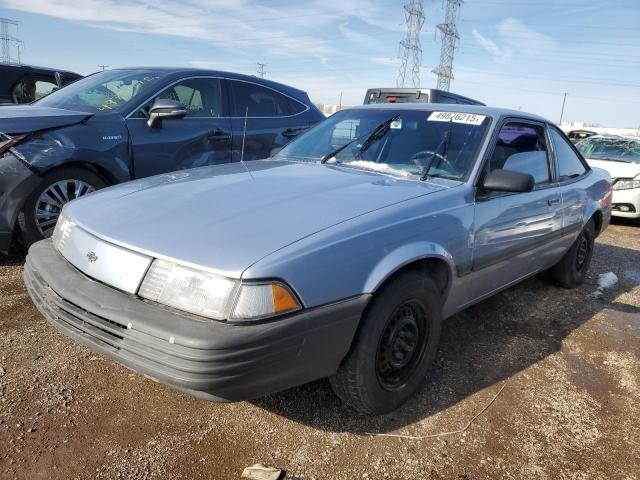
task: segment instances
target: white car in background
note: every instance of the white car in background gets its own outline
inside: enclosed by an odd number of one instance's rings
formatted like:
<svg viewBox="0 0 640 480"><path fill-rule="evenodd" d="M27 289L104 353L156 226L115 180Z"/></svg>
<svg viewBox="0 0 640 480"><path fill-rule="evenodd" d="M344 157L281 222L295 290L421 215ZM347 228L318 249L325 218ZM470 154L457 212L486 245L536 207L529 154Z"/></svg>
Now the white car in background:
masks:
<svg viewBox="0 0 640 480"><path fill-rule="evenodd" d="M605 169L611 174L613 184L612 214L620 217L633 218L640 226L640 138L606 135L595 135L578 142L576 147L586 159L590 166Z"/></svg>

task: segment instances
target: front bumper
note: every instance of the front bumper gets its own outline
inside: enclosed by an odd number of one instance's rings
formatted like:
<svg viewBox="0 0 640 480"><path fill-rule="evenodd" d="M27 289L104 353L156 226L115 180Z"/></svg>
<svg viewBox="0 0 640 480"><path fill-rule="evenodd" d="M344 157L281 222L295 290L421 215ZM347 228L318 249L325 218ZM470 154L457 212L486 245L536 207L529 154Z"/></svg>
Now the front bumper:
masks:
<svg viewBox="0 0 640 480"><path fill-rule="evenodd" d="M40 177L31 171L14 156L9 151L4 154L0 154L0 252L4 252L8 251L12 241L13 236L13 232L18 214L26 198L37 185L40 181Z"/></svg>
<svg viewBox="0 0 640 480"><path fill-rule="evenodd" d="M631 218L640 218L640 189L634 188L635 189L619 190L613 190L612 201L612 215L620 217ZM621 211L620 207L624 205L631 211Z"/></svg>
<svg viewBox="0 0 640 480"><path fill-rule="evenodd" d="M307 310L265 323L249 325L234 325L201 319L149 303L95 281L78 271L55 250L50 240L42 240L30 248L24 271L24 278L28 291L38 309L54 327L83 345L155 380L196 396L216 401L239 401L258 397L334 374L349 349L362 313L371 296L366 295Z"/></svg>

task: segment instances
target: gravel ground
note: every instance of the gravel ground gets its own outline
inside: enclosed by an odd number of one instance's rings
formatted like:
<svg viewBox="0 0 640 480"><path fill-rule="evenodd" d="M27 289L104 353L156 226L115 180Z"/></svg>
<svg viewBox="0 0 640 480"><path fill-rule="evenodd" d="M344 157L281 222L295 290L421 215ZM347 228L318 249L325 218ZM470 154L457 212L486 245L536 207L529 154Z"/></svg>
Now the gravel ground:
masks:
<svg viewBox="0 0 640 480"><path fill-rule="evenodd" d="M251 402L216 404L192 398L155 383L73 343L49 326L31 303L20 278L24 256L0 257L0 478L45 479L238 479L245 466L260 462L287 470L287 479L485 479L507 478L560 479L640 479L640 228L620 222L611 226L598 240L590 277L583 287L568 292L533 278L448 320L444 328L441 350L425 387L407 405L392 414L375 418L361 417L339 403L324 380ZM430 438L413 439L373 436L367 433L389 433L422 437L461 429L494 399L493 403L464 432ZM599 274L612 271L620 281L595 298Z"/></svg>

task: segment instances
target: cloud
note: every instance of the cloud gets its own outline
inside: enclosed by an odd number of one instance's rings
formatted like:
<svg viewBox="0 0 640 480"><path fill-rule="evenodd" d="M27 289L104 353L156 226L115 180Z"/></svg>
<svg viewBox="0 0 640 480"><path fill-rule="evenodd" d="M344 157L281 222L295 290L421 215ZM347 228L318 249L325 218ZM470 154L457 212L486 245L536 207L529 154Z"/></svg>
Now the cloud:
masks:
<svg viewBox="0 0 640 480"><path fill-rule="evenodd" d="M310 0L303 2L292 1L283 9L258 0L189 0L178 3L168 0L84 0L80 3L73 0L0 0L0 4L7 8L54 17L95 27L117 31L180 37L205 41L223 48L254 53L258 48L266 54L285 57L294 57L300 54L328 57L337 50L332 44L332 38L322 34L337 22L352 18L369 25L382 23L380 7L369 0L354 0L347 4L337 0ZM367 42L367 36L352 31L349 40L362 44Z"/></svg>
<svg viewBox="0 0 640 480"><path fill-rule="evenodd" d="M477 42L489 53L494 56L497 61L502 63L512 58L512 51L508 47L503 49L499 47L494 41L480 34L476 29L472 29L472 33Z"/></svg>
<svg viewBox="0 0 640 480"><path fill-rule="evenodd" d="M483 35L476 29L472 29L472 34L477 43L486 51L493 56L494 60L499 63L505 63L511 60L517 52L519 57L526 56L539 56L557 49L557 42L552 38L539 32L528 26L521 20L516 18L508 18L503 20L497 25L497 29L500 39L495 41Z"/></svg>
<svg viewBox="0 0 640 480"><path fill-rule="evenodd" d="M398 67L400 64L400 59L396 57L397 58L383 57L371 57L367 59L372 64L389 66Z"/></svg>
<svg viewBox="0 0 640 480"><path fill-rule="evenodd" d="M552 51L557 49L557 42L551 37L538 32L525 24L520 20L516 18L507 18L499 23L498 30L507 43L522 51L532 51L538 53L542 51Z"/></svg>
<svg viewBox="0 0 640 480"><path fill-rule="evenodd" d="M344 36L346 40L353 44L355 44L365 48L369 50L374 50L379 47L379 43L374 36L369 35L358 32L353 29L349 27L347 23L339 24L339 29L340 33Z"/></svg>

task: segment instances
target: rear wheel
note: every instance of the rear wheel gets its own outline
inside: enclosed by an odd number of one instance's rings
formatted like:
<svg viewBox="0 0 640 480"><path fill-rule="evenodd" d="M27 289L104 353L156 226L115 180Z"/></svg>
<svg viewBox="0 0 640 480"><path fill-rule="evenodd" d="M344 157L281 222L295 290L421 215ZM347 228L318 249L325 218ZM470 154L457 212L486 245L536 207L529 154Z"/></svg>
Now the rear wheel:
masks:
<svg viewBox="0 0 640 480"><path fill-rule="evenodd" d="M561 260L553 267L549 270L549 274L552 281L558 285L565 288L575 288L583 283L589 268L593 252L595 237L595 228L594 223L591 219L584 228L574 243Z"/></svg>
<svg viewBox="0 0 640 480"><path fill-rule="evenodd" d="M330 380L333 390L346 403L360 412L375 415L394 410L407 400L421 385L437 351L441 327L441 300L436 285L429 277L419 272L409 271L392 280L376 293L364 316L352 349L338 371Z"/></svg>
<svg viewBox="0 0 640 480"><path fill-rule="evenodd" d="M34 189L28 197L19 215L18 220L22 235L23 243L28 246L37 241L51 236L63 206L70 201L107 186L104 180L96 174L87 170L73 167L56 170L44 175L38 187Z"/></svg>

